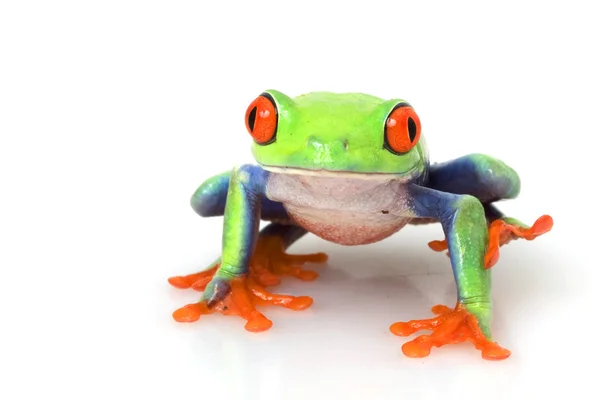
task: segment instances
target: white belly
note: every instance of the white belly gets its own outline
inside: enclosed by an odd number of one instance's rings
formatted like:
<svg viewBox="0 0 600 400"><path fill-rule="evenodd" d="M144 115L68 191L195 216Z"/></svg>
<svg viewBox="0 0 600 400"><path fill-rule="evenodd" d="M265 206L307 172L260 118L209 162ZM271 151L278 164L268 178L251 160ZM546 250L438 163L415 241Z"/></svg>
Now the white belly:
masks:
<svg viewBox="0 0 600 400"><path fill-rule="evenodd" d="M413 216L408 207L405 187L402 182L394 180L323 177L275 173L271 175L267 188L267 197L282 203L293 221L308 231L326 240L343 245L358 245L376 242L388 237L406 225Z"/></svg>

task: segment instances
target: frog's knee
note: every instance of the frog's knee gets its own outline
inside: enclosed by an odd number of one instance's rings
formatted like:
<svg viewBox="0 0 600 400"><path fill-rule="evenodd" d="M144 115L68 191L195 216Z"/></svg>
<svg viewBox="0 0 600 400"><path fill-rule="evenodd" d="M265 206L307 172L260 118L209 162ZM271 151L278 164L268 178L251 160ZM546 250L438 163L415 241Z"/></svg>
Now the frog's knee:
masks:
<svg viewBox="0 0 600 400"><path fill-rule="evenodd" d="M498 197L508 199L517 197L520 191L520 179L516 171L501 160L495 158L485 154L473 153L467 157L476 168L478 180L484 185L488 186L493 193Z"/></svg>
<svg viewBox="0 0 600 400"><path fill-rule="evenodd" d="M229 173L224 173L208 179L199 186L190 199L190 204L193 210L202 217L219 216L223 215L224 211L229 183Z"/></svg>
<svg viewBox="0 0 600 400"><path fill-rule="evenodd" d="M459 209L471 210L474 212L484 212L483 204L481 202L478 198L472 195L460 195L457 200L455 204L456 208Z"/></svg>
<svg viewBox="0 0 600 400"><path fill-rule="evenodd" d="M485 221L485 212L484 207L480 200L474 196L470 195L460 195L454 204L454 209L460 213L460 218L468 218L469 220L476 221L478 220Z"/></svg>

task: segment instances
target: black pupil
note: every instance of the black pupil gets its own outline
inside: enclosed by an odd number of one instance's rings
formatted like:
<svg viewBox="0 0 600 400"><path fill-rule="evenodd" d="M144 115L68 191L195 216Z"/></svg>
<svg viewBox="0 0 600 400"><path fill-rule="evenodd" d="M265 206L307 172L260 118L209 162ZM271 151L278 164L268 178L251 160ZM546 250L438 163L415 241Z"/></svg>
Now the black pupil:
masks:
<svg viewBox="0 0 600 400"><path fill-rule="evenodd" d="M410 117L408 119L408 128L410 141L413 142L415 138L417 133L417 129L415 121Z"/></svg>
<svg viewBox="0 0 600 400"><path fill-rule="evenodd" d="M253 131L256 117L257 109L256 105L251 111L249 115L248 120L249 126L251 131Z"/></svg>

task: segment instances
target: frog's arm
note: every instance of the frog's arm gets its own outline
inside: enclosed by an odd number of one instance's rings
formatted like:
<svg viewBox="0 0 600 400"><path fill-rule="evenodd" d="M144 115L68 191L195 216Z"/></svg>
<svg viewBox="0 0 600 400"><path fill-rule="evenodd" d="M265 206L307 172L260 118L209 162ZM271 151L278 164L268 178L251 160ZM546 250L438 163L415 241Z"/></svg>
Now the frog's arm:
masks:
<svg viewBox="0 0 600 400"><path fill-rule="evenodd" d="M487 237L487 229L484 211L481 203L474 196L452 194L418 186L412 184L409 189L411 194L411 208L417 217L434 218L439 219L448 242L452 267L458 290L458 301L462 304L475 304L482 309L482 314L485 320L482 329L487 336L491 336L487 317L492 314L483 312L490 309L490 272L483 269L483 259Z"/></svg>
<svg viewBox="0 0 600 400"><path fill-rule="evenodd" d="M261 214L261 206L268 177L268 172L257 166L251 165L243 165L233 169L228 181L227 188L225 206L223 210L224 219L221 261L215 275L204 291L203 298L210 305L216 301L222 299L230 289L230 280L244 275L248 272L250 259L257 239ZM223 188L225 179L222 174L215 187Z"/></svg>
<svg viewBox="0 0 600 400"><path fill-rule="evenodd" d="M497 262L499 255L499 247L514 239L523 238L530 240L549 231L552 227L553 222L550 216L545 215L537 219L533 225L529 226L514 218L507 217L491 203L501 200L517 198L520 191L520 179L516 171L498 159L482 154L470 154L448 162L431 166L427 186L432 189L444 192L462 195L470 195L478 199L483 205L489 224L490 237L485 262L487 269ZM440 251L447 249L447 241L435 241L430 243L430 247L435 250Z"/></svg>
<svg viewBox="0 0 600 400"><path fill-rule="evenodd" d="M212 177L203 182L192 195L190 202L192 209L198 214L203 217L223 216L225 212L225 208L227 199L230 180L232 174L231 170ZM260 218L264 220L275 221L288 221L289 218L282 204L271 200L267 198L263 198L260 205L261 209ZM245 166L246 169L261 168L256 166Z"/></svg>
<svg viewBox="0 0 600 400"><path fill-rule="evenodd" d="M422 336L404 345L403 350L407 356L420 357L426 356L432 347L468 340L472 341L482 352L485 358L506 358L509 353L491 341L492 337L490 328L492 312L490 292L491 277L490 271L483 268L484 256L487 240L487 227L484 209L480 201L475 196L454 194L415 185L409 185L409 207L415 218L435 218L441 222L448 243L451 263L457 287L458 298L456 308L451 310L443 306L434 307L434 311L441 315L433 319L396 323L390 328L394 334L409 335L420 329L433 329L433 334L429 336Z"/></svg>
<svg viewBox="0 0 600 400"><path fill-rule="evenodd" d="M273 323L253 307L256 303L277 305L294 310L302 310L312 305L312 298L305 296L298 297L269 293L264 286L271 286L279 282L277 275L291 275L303 280L314 280L317 276L316 272L303 270L300 266L307 262L324 262L328 257L323 253L300 255L289 255L284 250L305 234L306 230L291 223L281 205L268 199L264 191L270 174L259 166L243 165L226 174L219 175L205 182L192 197L192 206L202 216L224 215L224 221L221 257L206 271L190 275L170 278L171 285L181 288L191 288L204 291L200 302L186 305L173 313L174 320L181 322L193 322L203 315L219 311L229 315L238 315L247 320L246 329L252 331L261 331L269 328ZM258 232L260 219L278 219Z"/></svg>

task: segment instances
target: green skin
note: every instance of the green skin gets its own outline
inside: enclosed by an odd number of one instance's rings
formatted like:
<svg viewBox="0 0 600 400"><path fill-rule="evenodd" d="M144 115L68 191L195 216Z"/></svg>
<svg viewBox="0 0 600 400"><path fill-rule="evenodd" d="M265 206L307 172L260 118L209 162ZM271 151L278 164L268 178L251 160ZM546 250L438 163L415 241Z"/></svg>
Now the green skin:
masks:
<svg viewBox="0 0 600 400"><path fill-rule="evenodd" d="M388 174L403 176L413 169L418 167L422 173L428 158L427 146L423 137L412 150L400 157L384 149L382 145L382 123L395 105L406 101L399 99L384 101L376 97L363 94L345 94L341 95L332 93L313 93L292 99L277 91L268 90L278 104L279 119L276 142L266 146L253 143L252 152L257 162L266 167L270 166L346 172ZM353 144L347 151L344 147L344 142Z"/></svg>
<svg viewBox="0 0 600 400"><path fill-rule="evenodd" d="M301 173L319 177L324 173L330 176L352 176L358 179L379 179L398 180L407 189L402 193L403 206L389 212L410 219L410 223L425 223L431 220L442 222L458 291L458 302L477 318L482 331L491 341L491 270L484 269L483 262L488 240L488 223L499 218L520 226L527 226L514 219L505 217L491 204L497 200L515 198L521 188L516 172L500 161L485 155L473 154L444 164L430 165L427 146L422 134L416 146L404 154L395 154L383 146L384 123L394 106L405 101L401 99L385 100L373 96L356 93L339 94L319 92L293 98L274 90L268 90L277 105L278 119L276 140L268 145L252 144L252 152L259 166L245 165L209 179L199 187L192 197L192 206L202 216L224 216L223 249L218 270L204 292L202 300L211 305L224 298L230 290L229 280L246 274L256 241L261 235L274 234L267 230L259 232L259 220L285 222L294 225L280 202L270 199L269 184L274 175ZM295 240L283 223L275 231L286 240L288 245Z"/></svg>

